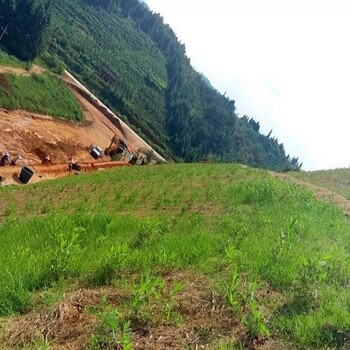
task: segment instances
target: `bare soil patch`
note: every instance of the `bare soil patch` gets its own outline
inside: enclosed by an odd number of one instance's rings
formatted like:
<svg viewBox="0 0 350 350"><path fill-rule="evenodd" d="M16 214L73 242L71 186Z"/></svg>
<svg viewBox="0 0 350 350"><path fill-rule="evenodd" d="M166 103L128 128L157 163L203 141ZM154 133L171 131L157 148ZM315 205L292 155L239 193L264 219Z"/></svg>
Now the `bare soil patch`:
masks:
<svg viewBox="0 0 350 350"><path fill-rule="evenodd" d="M5 74L11 74L25 76L29 76L32 74L41 74L45 72L45 69L34 64L33 63L31 67L29 70L25 70L24 68L13 67L7 66L0 66L0 73Z"/></svg>

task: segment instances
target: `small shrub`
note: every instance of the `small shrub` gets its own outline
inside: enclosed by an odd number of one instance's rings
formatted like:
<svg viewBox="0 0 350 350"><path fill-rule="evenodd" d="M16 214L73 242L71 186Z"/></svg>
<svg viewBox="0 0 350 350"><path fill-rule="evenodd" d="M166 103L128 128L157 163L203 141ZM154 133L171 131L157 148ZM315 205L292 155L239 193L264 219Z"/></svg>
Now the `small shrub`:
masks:
<svg viewBox="0 0 350 350"><path fill-rule="evenodd" d="M177 294L183 289L183 284L175 282L172 286L168 288L165 280L160 277L154 277L148 273L141 276L140 282L133 287L133 296L131 304L133 313L133 319L143 322L148 322L151 318L152 315L156 315L161 316L164 321L171 322L173 321L178 322L181 318L176 312L177 305L176 298Z"/></svg>
<svg viewBox="0 0 350 350"><path fill-rule="evenodd" d="M107 299L103 298L100 307L90 307L86 310L98 319L99 323L90 339L88 349L92 350L109 349L115 349L132 350L133 347L132 342L132 337L131 322L124 320L117 310L107 305Z"/></svg>
<svg viewBox="0 0 350 350"><path fill-rule="evenodd" d="M240 279L238 274L237 271L233 271L230 282L226 285L226 299L229 306L234 312L240 312L241 302L239 293L238 288L240 283Z"/></svg>

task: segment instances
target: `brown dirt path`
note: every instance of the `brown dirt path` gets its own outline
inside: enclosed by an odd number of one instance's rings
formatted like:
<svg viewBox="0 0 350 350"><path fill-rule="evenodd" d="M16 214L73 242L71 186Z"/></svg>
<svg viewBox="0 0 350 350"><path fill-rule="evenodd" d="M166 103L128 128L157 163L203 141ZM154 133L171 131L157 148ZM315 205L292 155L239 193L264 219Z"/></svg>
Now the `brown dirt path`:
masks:
<svg viewBox="0 0 350 350"><path fill-rule="evenodd" d="M35 183L48 180L53 179L59 178L71 175L76 175L82 172L88 172L129 166L128 162L120 161L102 161L96 162L91 162L78 163L82 170L78 171L69 171L67 163L60 164L46 165L38 164L40 165L31 165L30 168L34 173L33 177L30 179L30 183ZM4 186L14 184L22 185L22 183L19 179L20 174L23 166L8 166L0 168L0 172L2 177L2 182L0 183Z"/></svg>
<svg viewBox="0 0 350 350"><path fill-rule="evenodd" d="M14 67L6 66L0 66L0 73L5 74L11 74L25 76L29 76L32 74L41 74L45 72L45 69L34 64L32 64L32 65L29 71L28 71L23 68Z"/></svg>
<svg viewBox="0 0 350 350"><path fill-rule="evenodd" d="M269 174L283 181L287 181L304 187L309 189L314 192L317 197L330 203L334 204L343 209L346 216L350 216L350 201L338 194L330 190L320 187L299 179L297 179L285 173L277 173L270 171Z"/></svg>

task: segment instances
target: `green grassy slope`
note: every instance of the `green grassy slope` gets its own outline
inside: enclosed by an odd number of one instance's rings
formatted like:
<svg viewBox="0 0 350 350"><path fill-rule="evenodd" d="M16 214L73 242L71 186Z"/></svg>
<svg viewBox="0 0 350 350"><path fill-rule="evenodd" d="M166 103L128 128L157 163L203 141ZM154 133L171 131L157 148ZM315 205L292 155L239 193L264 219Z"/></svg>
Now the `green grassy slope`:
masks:
<svg viewBox="0 0 350 350"><path fill-rule="evenodd" d="M315 171L305 172L292 172L289 174L296 178L330 190L335 192L350 200L350 168L340 168L342 169L326 170Z"/></svg>
<svg viewBox="0 0 350 350"><path fill-rule="evenodd" d="M182 283L182 288L191 288L188 281L180 276L190 273L205 281L205 300L212 300L214 294L222 303L226 321L232 319L236 328L242 330L235 340L230 332L224 333L222 350L235 343L247 346L257 340L279 339L282 345L291 342L295 347L330 348L349 346L347 335L350 329L348 281L350 277L350 262L348 258L350 246L349 221L338 208L317 201L311 192L294 185L278 181L265 172L239 166L207 164L136 167L70 177L60 180L27 186L0 189L0 266L0 316L26 312L43 304L43 298L35 298L39 291L52 293L63 288L95 288L107 284L124 296L118 307L118 316L105 306L99 309L100 326L96 329L95 338L110 342L123 342L111 336L121 323L125 326L123 335L136 335L140 325L149 329L158 325L176 330L195 316L187 314L180 298L176 299L181 290L176 283ZM206 345L218 350L218 334L214 327L194 330ZM173 277L170 287L164 281L170 272Z"/></svg>
<svg viewBox="0 0 350 350"><path fill-rule="evenodd" d="M0 49L0 65L15 67L21 68L25 68L25 63L19 60L15 57L7 54Z"/></svg>
<svg viewBox="0 0 350 350"><path fill-rule="evenodd" d="M12 110L17 109L23 109L34 112L50 115L56 117L60 117L76 121L83 121L83 113L79 104L72 93L62 81L60 78L52 74L46 73L41 75L33 74L30 76L22 76L10 74L1 74L0 81L0 108ZM0 49L0 66L25 69L30 67L31 63L27 63L19 60L16 57L9 55Z"/></svg>
<svg viewBox="0 0 350 350"><path fill-rule="evenodd" d="M23 109L34 112L50 115L56 117L60 117L76 121L83 121L83 113L79 104L73 94L60 78L48 73L38 75L34 74L30 76L20 76L9 74L2 74L0 78L0 108L11 109L9 110L19 109Z"/></svg>

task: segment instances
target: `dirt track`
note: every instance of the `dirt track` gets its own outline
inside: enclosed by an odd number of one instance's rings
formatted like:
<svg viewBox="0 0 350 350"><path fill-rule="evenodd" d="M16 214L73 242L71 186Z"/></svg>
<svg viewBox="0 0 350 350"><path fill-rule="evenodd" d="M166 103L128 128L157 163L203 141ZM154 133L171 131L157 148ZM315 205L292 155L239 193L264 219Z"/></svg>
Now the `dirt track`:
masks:
<svg viewBox="0 0 350 350"><path fill-rule="evenodd" d="M12 74L24 76L29 76L32 74L41 74L46 71L42 68L34 64L33 63L31 67L28 71L22 68L13 67L7 66L0 66L0 73L7 74Z"/></svg>
<svg viewBox="0 0 350 350"><path fill-rule="evenodd" d="M344 211L345 215L350 216L350 201L338 194L330 190L323 188L293 177L287 174L282 173L268 172L273 176L281 180L290 182L304 187L309 189L314 192L317 197L330 203L334 204L339 207Z"/></svg>
<svg viewBox="0 0 350 350"><path fill-rule="evenodd" d="M76 175L80 173L76 171L69 171L67 164L55 164L51 165L33 165L29 168L35 173L29 182L34 183L56 178L59 178L71 175ZM130 166L127 162L119 161L111 161L105 162L101 161L99 162L90 162L80 163L82 173L83 172L87 172L100 170L109 169L117 167L123 167ZM21 185L23 184L19 179L22 168L21 166L9 166L0 168L0 173L3 178L2 185L17 184Z"/></svg>

